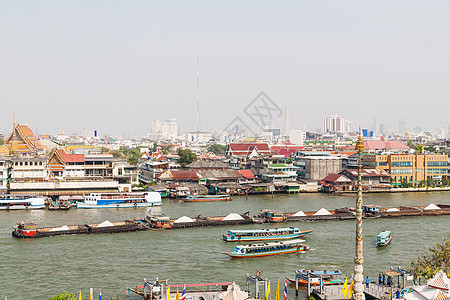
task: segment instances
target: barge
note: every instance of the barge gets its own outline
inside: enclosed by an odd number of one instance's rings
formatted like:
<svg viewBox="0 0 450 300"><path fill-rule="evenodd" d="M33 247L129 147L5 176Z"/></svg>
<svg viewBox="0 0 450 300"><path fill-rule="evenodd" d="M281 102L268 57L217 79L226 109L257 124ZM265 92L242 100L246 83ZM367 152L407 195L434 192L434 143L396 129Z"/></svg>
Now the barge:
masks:
<svg viewBox="0 0 450 300"><path fill-rule="evenodd" d="M111 233L126 232L144 230L148 229L145 222L139 219L135 219L133 220L128 220L117 222L104 221L104 222L96 224L70 225L66 225L55 227L44 227L38 228L36 223L29 223L19 222L18 226L12 231L12 236L18 238L36 238L63 235L86 234Z"/></svg>

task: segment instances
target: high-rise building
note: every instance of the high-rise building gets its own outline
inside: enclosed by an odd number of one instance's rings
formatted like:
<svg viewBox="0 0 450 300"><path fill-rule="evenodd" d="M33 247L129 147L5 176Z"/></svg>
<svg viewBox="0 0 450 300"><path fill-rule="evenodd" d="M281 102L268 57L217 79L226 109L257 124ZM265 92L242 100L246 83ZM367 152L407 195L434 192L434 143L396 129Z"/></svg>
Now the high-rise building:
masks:
<svg viewBox="0 0 450 300"><path fill-rule="evenodd" d="M163 138L167 138L171 139L172 138L176 138L178 135L178 129L176 119L166 119L165 121L161 123L161 135Z"/></svg>
<svg viewBox="0 0 450 300"><path fill-rule="evenodd" d="M162 124L161 120L153 120L152 123L152 132L155 133L161 133L162 129Z"/></svg>
<svg viewBox="0 0 450 300"><path fill-rule="evenodd" d="M405 134L407 130L406 124L406 120L400 120L399 123L399 133L401 134Z"/></svg>
<svg viewBox="0 0 450 300"><path fill-rule="evenodd" d="M293 144L298 146L302 146L304 145L304 141L306 138L306 132L299 130L291 130L289 136L289 141Z"/></svg>
<svg viewBox="0 0 450 300"><path fill-rule="evenodd" d="M336 115L334 116L326 117L324 120L324 132L327 133L327 132L334 133L345 133L343 132L353 131L354 127L353 123L350 121L342 117Z"/></svg>

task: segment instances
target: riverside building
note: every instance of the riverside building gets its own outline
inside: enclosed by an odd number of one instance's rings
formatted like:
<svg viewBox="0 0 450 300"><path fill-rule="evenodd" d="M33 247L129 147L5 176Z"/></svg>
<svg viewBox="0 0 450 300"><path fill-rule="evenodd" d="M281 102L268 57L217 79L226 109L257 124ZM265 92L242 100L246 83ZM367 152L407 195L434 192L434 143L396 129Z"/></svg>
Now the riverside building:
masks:
<svg viewBox="0 0 450 300"><path fill-rule="evenodd" d="M374 168L384 170L390 174L393 185L398 185L405 181L414 185L423 181L447 179L448 173L448 155L444 154L367 154L363 156L363 164L365 168Z"/></svg>

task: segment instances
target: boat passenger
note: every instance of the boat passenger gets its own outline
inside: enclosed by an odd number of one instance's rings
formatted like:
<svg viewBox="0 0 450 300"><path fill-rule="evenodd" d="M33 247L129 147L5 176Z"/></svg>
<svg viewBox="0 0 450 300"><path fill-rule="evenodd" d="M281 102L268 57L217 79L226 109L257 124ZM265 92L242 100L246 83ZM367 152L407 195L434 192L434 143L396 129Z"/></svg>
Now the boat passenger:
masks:
<svg viewBox="0 0 450 300"><path fill-rule="evenodd" d="M385 275L383 274L382 280L382 284L385 285Z"/></svg>
<svg viewBox="0 0 450 300"><path fill-rule="evenodd" d="M389 275L387 278L387 285L390 286L391 284L391 279Z"/></svg>
<svg viewBox="0 0 450 300"><path fill-rule="evenodd" d="M369 276L367 276L366 279L366 287L369 288L369 284L370 280L369 282Z"/></svg>

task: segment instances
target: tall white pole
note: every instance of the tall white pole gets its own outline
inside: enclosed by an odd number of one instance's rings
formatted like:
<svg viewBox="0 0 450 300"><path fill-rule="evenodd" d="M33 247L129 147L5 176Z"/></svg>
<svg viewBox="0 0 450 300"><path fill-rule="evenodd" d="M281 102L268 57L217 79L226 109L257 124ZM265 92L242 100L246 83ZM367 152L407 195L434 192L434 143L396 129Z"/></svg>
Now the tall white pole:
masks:
<svg viewBox="0 0 450 300"><path fill-rule="evenodd" d="M362 204L363 200L362 191L361 164L361 152L364 151L364 145L361 136L361 131L360 129L358 140L355 149L358 153L359 162L358 169L358 181L357 183L358 187L356 203L356 231L355 256L354 260L355 264L354 271L354 285L353 290L352 299L357 300L365 300L363 281L363 261L364 263L363 254L363 245L362 222Z"/></svg>
<svg viewBox="0 0 450 300"><path fill-rule="evenodd" d="M197 57L197 138L199 138L200 130L201 130L200 115L200 111L199 94L199 57Z"/></svg>

